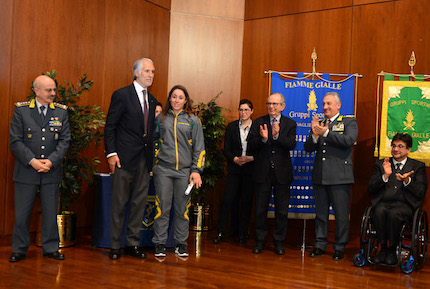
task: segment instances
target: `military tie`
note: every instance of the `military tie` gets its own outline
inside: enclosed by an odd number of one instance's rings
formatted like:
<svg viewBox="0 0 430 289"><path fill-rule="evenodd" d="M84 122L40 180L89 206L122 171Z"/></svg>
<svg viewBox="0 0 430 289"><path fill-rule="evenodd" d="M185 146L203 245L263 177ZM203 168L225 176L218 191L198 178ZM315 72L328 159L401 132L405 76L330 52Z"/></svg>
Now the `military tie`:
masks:
<svg viewBox="0 0 430 289"><path fill-rule="evenodd" d="M45 119L45 113L44 115L45 106L40 106L40 115L42 122L43 123Z"/></svg>
<svg viewBox="0 0 430 289"><path fill-rule="evenodd" d="M144 108L143 106L144 116L144 129L145 135L147 132L148 115L149 114L148 109L146 98L146 90L143 90L143 104Z"/></svg>

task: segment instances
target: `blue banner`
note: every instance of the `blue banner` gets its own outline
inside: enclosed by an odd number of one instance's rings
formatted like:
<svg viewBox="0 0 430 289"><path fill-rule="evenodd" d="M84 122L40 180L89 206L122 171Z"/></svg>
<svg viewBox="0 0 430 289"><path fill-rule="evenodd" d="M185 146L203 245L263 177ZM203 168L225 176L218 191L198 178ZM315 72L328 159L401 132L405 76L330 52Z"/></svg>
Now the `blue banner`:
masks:
<svg viewBox="0 0 430 289"><path fill-rule="evenodd" d="M305 77L303 73L297 73L297 75L288 75L276 72L271 72L271 93L277 92L283 94L285 98L286 106L282 114L289 117L297 122L297 144L295 150L291 151L291 155L293 167L294 180L291 186L289 213L298 214L315 214L315 207L312 180L312 172L315 153L307 153L304 149L304 143L309 135L312 120L315 116L320 119L324 118L322 103L325 93L334 91L340 94L342 104L340 112L343 115L354 115L354 97L355 75L347 75L340 80L331 80L329 74L324 74L321 76L314 75L315 79L307 79L313 76L309 75ZM273 203L271 203L269 210L273 210Z"/></svg>

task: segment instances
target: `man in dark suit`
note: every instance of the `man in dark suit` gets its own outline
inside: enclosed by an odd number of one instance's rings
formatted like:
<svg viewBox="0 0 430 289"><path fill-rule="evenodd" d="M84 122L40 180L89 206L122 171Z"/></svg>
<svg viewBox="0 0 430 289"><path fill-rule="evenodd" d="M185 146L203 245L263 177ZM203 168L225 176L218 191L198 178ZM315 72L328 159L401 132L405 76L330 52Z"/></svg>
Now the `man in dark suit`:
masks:
<svg viewBox="0 0 430 289"><path fill-rule="evenodd" d="M65 260L64 255L58 251L59 247L59 238L57 220L58 189L62 176L62 161L68 149L70 140L70 130L66 106L53 102L57 89L54 80L44 74L36 78L33 83L36 98L29 101L16 103L10 127L10 148L16 159L13 179L15 183L15 221L12 242L12 253L9 262L17 262L24 259L30 243L29 225L30 217L37 190L39 188L43 218L41 232L42 247L44 256L58 260Z"/></svg>
<svg viewBox="0 0 430 289"><path fill-rule="evenodd" d="M121 235L124 223L124 208L128 201L130 205L127 226L125 253L136 258L145 258L146 254L140 250L140 231L147 199L150 179L150 173L153 163L153 135L154 117L157 101L146 89L152 84L155 70L152 60L143 57L134 63L133 70L134 82L130 85L119 89L113 93L105 125L105 150L112 176L112 194L110 230L111 240L111 249L109 257L115 260L120 257Z"/></svg>
<svg viewBox="0 0 430 289"><path fill-rule="evenodd" d="M281 114L285 107L285 99L283 95L279 93L274 93L268 97L267 102L268 115L259 118L253 123L248 138L248 147L250 154L254 156L255 161L254 170L254 179L256 191L256 245L253 250L253 253L258 254L262 253L266 242L267 228L267 213L273 186L275 207L275 226L273 236L274 250L276 254L281 255L286 254L283 245L285 239L287 228L289 200L290 196L290 185L293 180L293 175L292 164L289 151L294 149L296 145L296 129L297 125L295 121Z"/></svg>
<svg viewBox="0 0 430 289"><path fill-rule="evenodd" d="M426 193L427 187L427 178L424 163L408 157L412 147L412 139L410 135L405 133L397 133L393 138L391 144L391 151L392 157L376 161L369 183L369 190L372 195L371 198L372 209L371 214L377 234L378 241L381 245L381 249L378 255L372 258L372 262L379 264L395 265L398 263L395 251L397 244L399 241L401 228L405 222L412 219L414 212L422 203Z"/></svg>
<svg viewBox="0 0 430 289"><path fill-rule="evenodd" d="M227 160L227 170L228 172L224 194L221 205L218 226L218 234L213 241L214 244L218 244L223 240L228 223L230 210L232 212L231 219L230 231L235 227L239 226L239 243L245 243L249 237L248 232L250 218L252 211L253 195L253 183L252 176L254 164L254 157L247 154L247 139L252 123L251 116L253 112L253 107L252 102L247 99L241 99L239 105L239 111L240 119L229 123L226 130L223 152ZM235 224L233 206L235 202L240 202L240 215L239 224Z"/></svg>
<svg viewBox="0 0 430 289"><path fill-rule="evenodd" d="M310 253L310 257L318 257L324 254L328 241L329 208L331 202L335 214L336 222L333 260L342 260L344 256L344 250L349 238L349 217L351 184L354 183L354 179L352 161L352 146L356 142L358 133L357 120L352 117L347 117L340 115L341 100L339 94L335 92L327 92L323 99L323 111L326 118L322 120L315 118L312 121L310 134L305 143L304 147L307 152L317 151L314 163L312 175L312 180L314 187L316 220L315 221L315 231L316 237L314 250Z"/></svg>

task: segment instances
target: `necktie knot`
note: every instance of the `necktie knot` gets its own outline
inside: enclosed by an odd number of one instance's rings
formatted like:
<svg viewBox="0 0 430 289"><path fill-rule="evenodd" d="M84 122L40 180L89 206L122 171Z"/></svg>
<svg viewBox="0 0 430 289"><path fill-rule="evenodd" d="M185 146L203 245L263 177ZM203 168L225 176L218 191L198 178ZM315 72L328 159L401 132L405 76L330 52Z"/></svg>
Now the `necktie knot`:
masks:
<svg viewBox="0 0 430 289"><path fill-rule="evenodd" d="M400 173L401 172L401 168L399 167L401 167L401 163L397 163L396 166L396 173Z"/></svg>

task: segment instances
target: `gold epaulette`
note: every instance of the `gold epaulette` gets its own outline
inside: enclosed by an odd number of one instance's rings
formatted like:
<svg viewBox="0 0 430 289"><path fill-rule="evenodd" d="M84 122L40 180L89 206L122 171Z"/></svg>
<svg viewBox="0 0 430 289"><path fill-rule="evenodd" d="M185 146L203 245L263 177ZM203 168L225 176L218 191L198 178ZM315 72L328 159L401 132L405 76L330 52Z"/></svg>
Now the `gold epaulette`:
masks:
<svg viewBox="0 0 430 289"><path fill-rule="evenodd" d="M15 105L16 107L20 107L30 105L30 102L32 101L25 101L21 102L16 102Z"/></svg>
<svg viewBox="0 0 430 289"><path fill-rule="evenodd" d="M66 105L54 102L54 104L53 102L54 106L61 108L65 110L67 110L67 106Z"/></svg>

